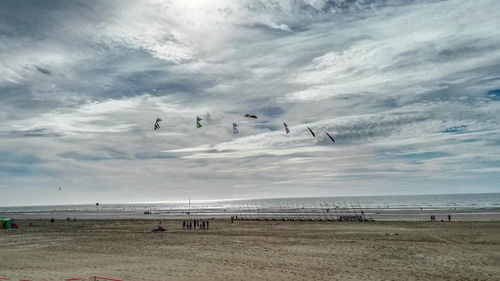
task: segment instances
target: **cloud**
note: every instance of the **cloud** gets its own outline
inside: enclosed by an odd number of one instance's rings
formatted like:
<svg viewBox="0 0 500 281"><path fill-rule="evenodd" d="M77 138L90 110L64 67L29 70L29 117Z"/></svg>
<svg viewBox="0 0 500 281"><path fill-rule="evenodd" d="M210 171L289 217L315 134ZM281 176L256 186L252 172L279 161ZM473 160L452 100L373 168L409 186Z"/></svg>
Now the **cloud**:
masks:
<svg viewBox="0 0 500 281"><path fill-rule="evenodd" d="M226 1L151 1L71 2L47 1L41 2L7 1L0 12L0 128L2 180L0 190L13 203L65 203L115 201L182 200L189 197L202 199L281 196L285 194L298 196L446 192L498 191L499 130L500 26L492 11L500 8L498 1L380 1L376 0L338 1L309 0L293 1L265 0ZM52 193L53 186L68 186L66 195ZM159 132L152 130L156 117L163 118ZM36 194L35 199L19 199L24 193ZM195 126L196 115L203 118L201 129ZM232 133L232 122L238 123L239 135ZM255 120L242 117L247 113L260 116ZM333 145L324 132L332 134L337 142ZM283 122L287 123L291 133L284 133ZM314 129L317 137L312 137L306 127Z"/></svg>

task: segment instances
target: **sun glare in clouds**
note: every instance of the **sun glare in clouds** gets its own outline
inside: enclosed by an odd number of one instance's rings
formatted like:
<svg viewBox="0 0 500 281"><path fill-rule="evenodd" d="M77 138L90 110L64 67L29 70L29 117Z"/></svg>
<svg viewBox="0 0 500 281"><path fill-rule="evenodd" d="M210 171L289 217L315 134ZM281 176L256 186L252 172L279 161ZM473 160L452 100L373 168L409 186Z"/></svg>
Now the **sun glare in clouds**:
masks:
<svg viewBox="0 0 500 281"><path fill-rule="evenodd" d="M243 1L69 1L55 5L50 2L25 3L21 1L6 1L0 12L0 193L15 204L72 203L111 201L185 200L188 189L191 196L201 199L272 197L307 193L312 196L481 192L499 192L500 140L500 23L494 11L500 10L500 1L489 0L411 1L345 0L324 1L247 0ZM51 194L52 187L72 186L63 193ZM156 117L162 117L161 130L153 131ZM196 116L202 117L203 128L196 128ZM232 123L238 123L239 134L233 134ZM258 119L243 118L243 114L256 114ZM335 138L335 145L327 138L327 132ZM284 131L283 122L289 126L290 134ZM26 198L25 193L35 194L34 198Z"/></svg>

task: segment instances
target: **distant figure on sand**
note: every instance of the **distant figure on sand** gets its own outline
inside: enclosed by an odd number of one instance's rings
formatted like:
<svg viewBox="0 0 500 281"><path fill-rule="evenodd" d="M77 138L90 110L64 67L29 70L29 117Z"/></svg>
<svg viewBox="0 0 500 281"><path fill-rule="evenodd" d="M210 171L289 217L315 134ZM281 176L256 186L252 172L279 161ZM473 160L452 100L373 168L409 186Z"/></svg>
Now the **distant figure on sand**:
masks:
<svg viewBox="0 0 500 281"><path fill-rule="evenodd" d="M157 229L153 229L153 232L161 231L165 231L165 230L162 225L162 224L161 220L158 224Z"/></svg>
<svg viewBox="0 0 500 281"><path fill-rule="evenodd" d="M449 213L448 217L448 221L451 222L451 215Z"/></svg>

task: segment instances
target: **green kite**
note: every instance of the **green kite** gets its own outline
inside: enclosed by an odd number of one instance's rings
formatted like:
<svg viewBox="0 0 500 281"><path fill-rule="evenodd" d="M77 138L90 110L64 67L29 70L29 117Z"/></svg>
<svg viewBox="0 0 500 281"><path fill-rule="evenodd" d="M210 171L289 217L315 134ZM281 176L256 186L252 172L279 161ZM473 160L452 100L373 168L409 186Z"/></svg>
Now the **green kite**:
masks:
<svg viewBox="0 0 500 281"><path fill-rule="evenodd" d="M202 126L200 123L201 120L203 120L199 117L197 117L197 119L196 124L197 128L201 128Z"/></svg>

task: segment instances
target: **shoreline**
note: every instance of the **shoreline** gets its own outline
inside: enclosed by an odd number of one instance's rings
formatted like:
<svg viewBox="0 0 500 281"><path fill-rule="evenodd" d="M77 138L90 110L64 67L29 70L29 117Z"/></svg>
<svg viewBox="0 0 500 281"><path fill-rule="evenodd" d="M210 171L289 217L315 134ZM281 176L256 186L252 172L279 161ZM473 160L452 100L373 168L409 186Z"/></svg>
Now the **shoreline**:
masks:
<svg viewBox="0 0 500 281"><path fill-rule="evenodd" d="M500 208L463 208L450 210L441 208L427 209L421 209L410 208L406 209L398 208L368 208L362 209L364 213L363 217L369 220L380 221L430 221L430 216L435 216L437 221L443 220L447 221L450 214L453 221L500 221ZM162 210L155 213L146 214L142 211L101 212L71 211L51 211L29 212L0 212L0 217L22 220L58 219L75 218L79 220L101 220L124 219L173 219L180 220L189 218L189 215L181 210ZM238 210L229 210L223 213L221 210L207 209L198 209L196 210L191 210L191 218L212 219L229 219L233 216L238 216L244 220L274 220L278 221L287 220L293 220L289 211L280 209L278 210L265 210L264 213L251 213ZM317 212L293 213L292 215L301 216L308 220L319 221L326 220L326 214L336 216L333 210L328 213L316 211ZM361 215L361 210L351 210L345 209L343 214L356 215Z"/></svg>

